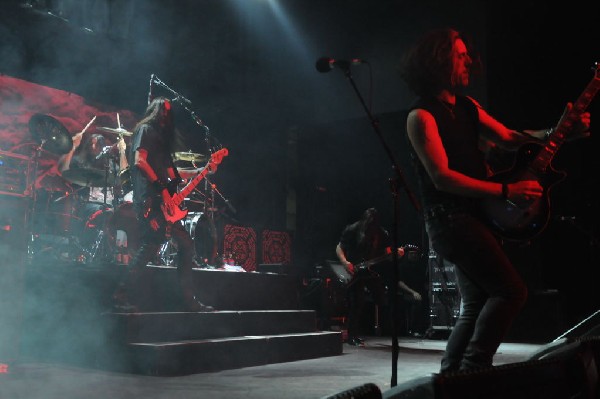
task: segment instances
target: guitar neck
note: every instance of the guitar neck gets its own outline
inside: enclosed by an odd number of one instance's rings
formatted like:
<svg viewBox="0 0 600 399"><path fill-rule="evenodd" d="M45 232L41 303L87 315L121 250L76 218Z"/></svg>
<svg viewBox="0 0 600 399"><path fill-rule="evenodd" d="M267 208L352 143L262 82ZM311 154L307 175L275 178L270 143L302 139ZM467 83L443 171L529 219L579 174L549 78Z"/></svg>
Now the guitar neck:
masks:
<svg viewBox="0 0 600 399"><path fill-rule="evenodd" d="M226 148L222 148L211 155L211 157L209 161L202 170L191 180L186 185L186 186L177 193L172 196L172 201L174 205L178 206L182 203L185 198L189 196L196 186L203 180L207 173L211 171L216 170L217 165L221 163L223 157L228 156L228 151Z"/></svg>
<svg viewBox="0 0 600 399"><path fill-rule="evenodd" d="M600 89L600 79L596 75L589 83L574 104L564 121L559 124L555 130L550 136L543 147L531 163L530 168L533 172L542 172L546 170L560 147L565 141L568 133L570 132L576 117L585 111L597 93Z"/></svg>
<svg viewBox="0 0 600 399"><path fill-rule="evenodd" d="M187 197L188 197L198 184L203 180L205 176L208 172L208 168L204 168L202 171L186 184L186 186L177 193L173 195L172 200L175 205L179 206L183 201Z"/></svg>

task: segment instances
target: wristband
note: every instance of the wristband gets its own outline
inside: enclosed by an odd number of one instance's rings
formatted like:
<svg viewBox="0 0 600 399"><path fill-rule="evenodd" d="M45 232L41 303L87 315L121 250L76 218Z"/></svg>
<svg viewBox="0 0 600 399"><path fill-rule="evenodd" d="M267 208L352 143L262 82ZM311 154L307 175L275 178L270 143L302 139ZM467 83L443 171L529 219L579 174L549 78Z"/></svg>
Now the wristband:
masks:
<svg viewBox="0 0 600 399"><path fill-rule="evenodd" d="M507 183L502 183L502 199L507 200L509 195L509 191Z"/></svg>

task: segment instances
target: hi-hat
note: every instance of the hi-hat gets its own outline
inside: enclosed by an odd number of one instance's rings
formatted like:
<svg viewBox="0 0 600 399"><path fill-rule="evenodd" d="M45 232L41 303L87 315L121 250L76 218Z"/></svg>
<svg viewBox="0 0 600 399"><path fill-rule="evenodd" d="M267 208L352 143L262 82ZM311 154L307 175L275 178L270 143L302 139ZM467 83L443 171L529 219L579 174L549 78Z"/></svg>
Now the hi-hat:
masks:
<svg viewBox="0 0 600 399"><path fill-rule="evenodd" d="M62 177L70 182L80 186L95 187L102 187L114 185L115 179L113 174L105 175L105 171L101 169L85 168L77 168L75 169L69 169L62 172Z"/></svg>
<svg viewBox="0 0 600 399"><path fill-rule="evenodd" d="M37 139L42 144L42 148L52 153L60 155L68 153L73 148L73 142L71 136L65 127L57 120L49 115L41 114L34 114L29 121L29 129L33 137Z"/></svg>
<svg viewBox="0 0 600 399"><path fill-rule="evenodd" d="M126 130L127 129L120 128L100 127L97 128L97 129L108 132L125 136L131 136L134 134L133 133Z"/></svg>
<svg viewBox="0 0 600 399"><path fill-rule="evenodd" d="M175 152L174 155L174 160L177 161L199 162L202 162L207 160L206 156L202 154L189 152Z"/></svg>

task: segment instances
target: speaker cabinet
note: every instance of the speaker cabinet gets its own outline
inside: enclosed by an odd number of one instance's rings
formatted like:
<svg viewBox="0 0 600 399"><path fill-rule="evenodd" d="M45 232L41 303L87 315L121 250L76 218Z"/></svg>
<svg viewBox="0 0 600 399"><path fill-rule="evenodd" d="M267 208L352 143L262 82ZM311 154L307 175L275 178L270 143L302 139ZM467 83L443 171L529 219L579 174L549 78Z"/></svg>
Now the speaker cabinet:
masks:
<svg viewBox="0 0 600 399"><path fill-rule="evenodd" d="M429 306L430 332L437 330L444 330L448 331L452 329L458 318L460 311L460 294L458 288L453 264L445 260L439 256L432 250L430 250L428 263L429 271Z"/></svg>

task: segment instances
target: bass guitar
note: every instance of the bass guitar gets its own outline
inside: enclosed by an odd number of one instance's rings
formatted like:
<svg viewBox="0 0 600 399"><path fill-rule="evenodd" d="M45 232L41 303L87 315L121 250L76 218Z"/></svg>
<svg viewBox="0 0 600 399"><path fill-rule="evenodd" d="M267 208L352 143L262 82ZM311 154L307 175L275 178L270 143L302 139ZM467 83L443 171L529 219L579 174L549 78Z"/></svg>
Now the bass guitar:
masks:
<svg viewBox="0 0 600 399"><path fill-rule="evenodd" d="M169 190L163 190L162 193L163 200L160 205L162 219L169 225L181 220L186 217L188 213L188 209L181 209L180 205L184 200L204 178L209 173L215 170L224 157L228 155L228 150L224 148L213 153L204 168L195 176L180 190L171 195ZM157 216L153 219L158 223L160 223Z"/></svg>
<svg viewBox="0 0 600 399"><path fill-rule="evenodd" d="M503 199L487 198L482 201L482 209L484 218L500 237L510 241L525 241L533 239L543 231L547 225L550 217L550 202L549 197L552 187L566 178L566 172L554 170L551 162L570 132L573 124L577 116L584 112L600 88L599 64L596 63L594 76L566 116L551 134L544 143L533 141L526 143L519 148L513 166L490 177L491 181L509 183L524 180L537 180L543 188L542 196L534 200L517 202Z"/></svg>

